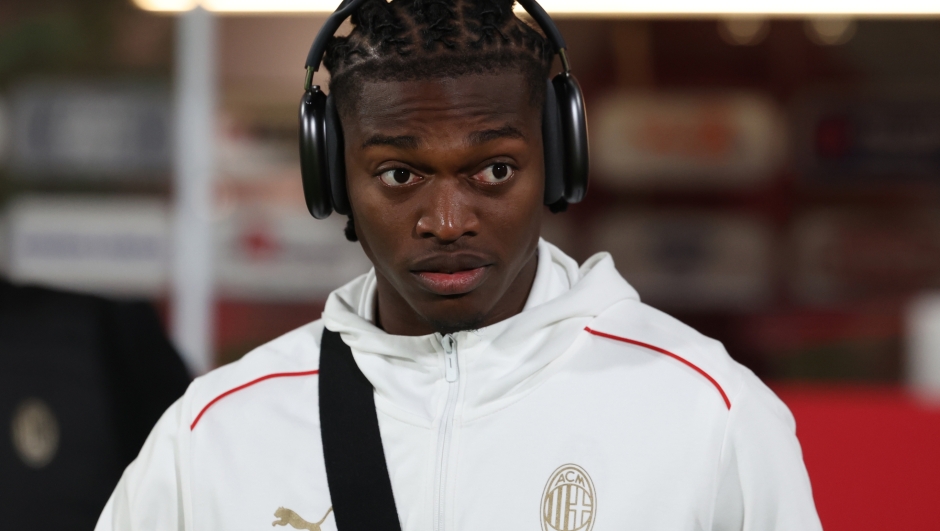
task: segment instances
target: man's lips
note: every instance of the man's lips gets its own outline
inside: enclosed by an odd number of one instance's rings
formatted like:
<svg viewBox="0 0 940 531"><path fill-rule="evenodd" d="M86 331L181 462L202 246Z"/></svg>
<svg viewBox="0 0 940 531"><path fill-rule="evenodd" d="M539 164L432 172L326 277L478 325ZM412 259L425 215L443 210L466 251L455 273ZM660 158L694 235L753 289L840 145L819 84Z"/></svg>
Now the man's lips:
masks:
<svg viewBox="0 0 940 531"><path fill-rule="evenodd" d="M442 296L466 294L476 288L484 279L488 267L482 266L477 268L455 271L451 273L434 271L417 271L413 272L420 284L429 291Z"/></svg>
<svg viewBox="0 0 940 531"><path fill-rule="evenodd" d="M411 272L422 287L432 293L442 296L448 296L465 294L475 289L483 282L493 262L487 257L474 252L434 253L413 262L410 268Z"/></svg>

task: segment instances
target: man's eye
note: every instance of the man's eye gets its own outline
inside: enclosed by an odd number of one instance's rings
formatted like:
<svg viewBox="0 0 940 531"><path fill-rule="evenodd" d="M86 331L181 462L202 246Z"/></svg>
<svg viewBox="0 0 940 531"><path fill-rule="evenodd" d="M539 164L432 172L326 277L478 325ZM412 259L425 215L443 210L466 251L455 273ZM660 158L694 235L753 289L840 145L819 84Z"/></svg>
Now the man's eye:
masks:
<svg viewBox="0 0 940 531"><path fill-rule="evenodd" d="M412 183L417 181L418 177L408 170L398 168L386 171L380 174L380 177L384 184L391 186L399 186Z"/></svg>
<svg viewBox="0 0 940 531"><path fill-rule="evenodd" d="M505 181L514 175L514 169L507 164L501 163L496 163L487 167L477 175L478 179L484 182L491 183L497 183Z"/></svg>

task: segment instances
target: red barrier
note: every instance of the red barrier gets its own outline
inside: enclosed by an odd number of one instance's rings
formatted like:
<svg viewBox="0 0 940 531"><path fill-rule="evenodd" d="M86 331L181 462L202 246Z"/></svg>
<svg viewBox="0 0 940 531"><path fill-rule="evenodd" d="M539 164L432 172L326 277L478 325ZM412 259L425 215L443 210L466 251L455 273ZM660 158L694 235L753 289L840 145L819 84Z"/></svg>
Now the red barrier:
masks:
<svg viewBox="0 0 940 531"><path fill-rule="evenodd" d="M825 531L940 531L940 406L926 406L898 388L777 385L773 388L794 414L820 517Z"/></svg>

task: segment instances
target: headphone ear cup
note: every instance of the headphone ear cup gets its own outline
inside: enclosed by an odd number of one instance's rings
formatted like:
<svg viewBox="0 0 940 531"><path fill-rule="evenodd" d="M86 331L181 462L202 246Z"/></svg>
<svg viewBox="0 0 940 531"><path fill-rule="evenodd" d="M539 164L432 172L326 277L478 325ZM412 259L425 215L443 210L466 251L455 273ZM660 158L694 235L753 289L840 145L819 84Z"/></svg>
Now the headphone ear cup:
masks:
<svg viewBox="0 0 940 531"><path fill-rule="evenodd" d="M325 124L326 96L315 86L304 93L300 105L299 113L301 173L305 199L308 210L314 218L323 219L332 213L329 172L325 142Z"/></svg>
<svg viewBox="0 0 940 531"><path fill-rule="evenodd" d="M564 174L565 170L564 149L559 102L552 81L546 80L545 96L542 114L542 131L544 158L545 185L544 192L544 204L549 206L554 205L564 198L566 189Z"/></svg>
<svg viewBox="0 0 940 531"><path fill-rule="evenodd" d="M326 98L325 133L330 186L332 193L332 202L334 210L339 214L348 215L351 211L347 192L344 144L343 134L340 119L332 95Z"/></svg>
<svg viewBox="0 0 940 531"><path fill-rule="evenodd" d="M570 203L576 203L582 200L587 193L589 170L589 160L587 126L582 93L577 81L569 72L564 72L557 75L552 81L558 99L561 124L561 133L564 145L565 173L565 199Z"/></svg>

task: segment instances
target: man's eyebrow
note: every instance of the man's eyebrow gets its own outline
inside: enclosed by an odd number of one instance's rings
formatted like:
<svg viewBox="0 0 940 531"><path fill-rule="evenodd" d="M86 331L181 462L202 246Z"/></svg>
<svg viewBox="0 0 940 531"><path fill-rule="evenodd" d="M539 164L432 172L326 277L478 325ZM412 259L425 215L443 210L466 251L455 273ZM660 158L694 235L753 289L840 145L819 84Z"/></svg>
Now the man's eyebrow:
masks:
<svg viewBox="0 0 940 531"><path fill-rule="evenodd" d="M417 137L408 135L392 136L377 134L368 137L363 143L362 147L365 148L372 146L388 146L405 149L417 149L418 145L418 141Z"/></svg>
<svg viewBox="0 0 940 531"><path fill-rule="evenodd" d="M493 140L505 138L525 139L525 135L518 129L510 125L508 125L498 128L472 132L469 136L469 141L473 144L482 144Z"/></svg>

